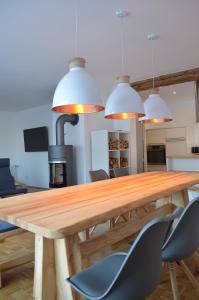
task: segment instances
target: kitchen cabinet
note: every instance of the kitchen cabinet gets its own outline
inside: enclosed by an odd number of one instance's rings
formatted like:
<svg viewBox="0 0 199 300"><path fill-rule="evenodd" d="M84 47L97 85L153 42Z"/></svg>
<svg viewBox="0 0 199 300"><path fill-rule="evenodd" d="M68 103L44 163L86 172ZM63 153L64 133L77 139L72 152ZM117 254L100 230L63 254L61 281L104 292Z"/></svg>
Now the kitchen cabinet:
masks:
<svg viewBox="0 0 199 300"><path fill-rule="evenodd" d="M165 129L153 129L151 130L146 130L146 144L165 144L166 136L166 134Z"/></svg>
<svg viewBox="0 0 199 300"><path fill-rule="evenodd" d="M186 128L184 127L173 127L175 128L162 129L166 131L166 139L175 138L184 138L185 140L186 136Z"/></svg>
<svg viewBox="0 0 199 300"><path fill-rule="evenodd" d="M175 127L171 128L153 129L146 130L146 144L166 144L167 141L171 141L177 139L177 140L186 141L186 128L184 127Z"/></svg>

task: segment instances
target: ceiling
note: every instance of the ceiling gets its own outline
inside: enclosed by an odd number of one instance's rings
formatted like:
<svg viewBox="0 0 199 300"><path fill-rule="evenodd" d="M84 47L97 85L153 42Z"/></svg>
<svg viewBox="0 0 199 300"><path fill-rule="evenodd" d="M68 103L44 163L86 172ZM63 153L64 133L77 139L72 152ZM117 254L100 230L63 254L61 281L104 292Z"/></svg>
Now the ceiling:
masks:
<svg viewBox="0 0 199 300"><path fill-rule="evenodd" d="M159 93L162 98L168 103L174 100L175 101L179 101L179 109L180 107L180 101L184 100L189 101L195 101L195 86L194 82L187 82L185 83L172 85L168 86L164 86L159 88ZM152 90L147 90L149 91L145 91L139 92L142 98L144 102L150 94L152 93Z"/></svg>
<svg viewBox="0 0 199 300"><path fill-rule="evenodd" d="M199 66L199 17L199 0L83 0L79 0L78 8L79 12L78 43L78 55L87 58L87 68L96 79L105 100L113 86L116 76L121 74L120 33L120 23L114 13L117 8L123 8L129 11L130 15L124 20L125 38L125 73L130 74L132 81L139 80L151 77L151 64L150 45L146 38L147 32L156 32L160 38L155 42L155 69L157 75L178 71ZM69 0L0 0L0 35L1 39L0 56L0 111L16 111L52 102L53 94L58 81L68 70L68 60L74 56L75 10L75 1Z"/></svg>

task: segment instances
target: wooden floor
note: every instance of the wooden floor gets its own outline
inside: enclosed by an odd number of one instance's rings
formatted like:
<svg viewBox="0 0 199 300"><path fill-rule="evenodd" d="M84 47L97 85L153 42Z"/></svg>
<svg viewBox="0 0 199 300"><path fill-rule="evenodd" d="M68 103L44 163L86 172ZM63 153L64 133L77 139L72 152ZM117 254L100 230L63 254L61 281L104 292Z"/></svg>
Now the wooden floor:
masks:
<svg viewBox="0 0 199 300"><path fill-rule="evenodd" d="M9 271L5 272L2 277L3 286L0 290L0 300L32 300L34 299L32 295L33 279L34 263L30 263L25 265ZM34 237L30 233L26 233L22 238L22 240L18 237L10 237L8 243L0 243L0 261L7 255L11 255L18 252L20 248L26 252L26 245L30 245L27 248L34 247ZM189 281L184 276L180 270L178 270L178 278L179 288L181 296L181 300L199 300L199 292L194 289ZM165 270L163 275L162 282L159 286L155 291L147 300L173 300L171 290L170 283L167 270ZM104 249L104 253L96 254L91 257L89 262L87 261L89 264L94 262L100 258L109 254L116 251L128 251L129 247L129 240L125 241L115 245L111 248ZM105 230L104 226L108 224L104 224L97 227L95 234L100 234L104 230ZM141 209L140 214L145 213ZM199 272L197 277L199 281Z"/></svg>
<svg viewBox="0 0 199 300"><path fill-rule="evenodd" d="M3 274L3 287L0 291L0 300L33 300L32 293L34 263L30 263L26 265L7 272ZM189 281L185 278L181 272L178 272L178 276L179 288L181 296L181 300L199 300L199 294L192 286ZM167 272L165 270L163 278L163 281L159 287L156 290L147 300L173 300L172 296L170 284ZM128 247L126 244L123 249ZM199 281L199 273L197 277Z"/></svg>
<svg viewBox="0 0 199 300"><path fill-rule="evenodd" d="M33 300L32 294L33 276L33 264L28 264L28 265L21 267L11 271L6 272L3 276L4 286L0 291L0 300ZM199 294L194 290L192 286L186 278L179 274L178 280L179 284L179 288L181 295L181 300L199 300ZM147 300L172 300L172 296L171 291L170 284L167 278L156 290ZM199 281L199 275L198 278Z"/></svg>

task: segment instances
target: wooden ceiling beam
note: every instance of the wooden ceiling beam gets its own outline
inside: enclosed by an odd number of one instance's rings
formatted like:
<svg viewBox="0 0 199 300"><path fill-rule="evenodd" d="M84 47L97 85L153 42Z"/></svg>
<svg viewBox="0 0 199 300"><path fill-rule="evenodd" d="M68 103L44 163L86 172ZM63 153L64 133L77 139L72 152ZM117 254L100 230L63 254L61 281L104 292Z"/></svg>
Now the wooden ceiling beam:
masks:
<svg viewBox="0 0 199 300"><path fill-rule="evenodd" d="M166 86L183 83L188 82L195 81L199 80L199 67L193 69L182 71L165 75L160 75L162 76L155 77L155 87L157 88L162 86ZM134 90L141 91L148 90L153 88L153 80L151 77L150 79L142 80L143 81L138 81L131 83L131 86L136 89Z"/></svg>

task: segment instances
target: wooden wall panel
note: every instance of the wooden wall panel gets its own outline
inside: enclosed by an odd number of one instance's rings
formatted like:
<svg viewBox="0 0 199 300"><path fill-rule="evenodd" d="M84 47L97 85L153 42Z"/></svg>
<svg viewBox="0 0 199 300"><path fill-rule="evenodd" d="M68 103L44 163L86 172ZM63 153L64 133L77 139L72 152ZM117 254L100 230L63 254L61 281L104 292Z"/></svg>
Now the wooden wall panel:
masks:
<svg viewBox="0 0 199 300"><path fill-rule="evenodd" d="M167 86L177 84L194 81L199 81L199 68L195 68L193 69L187 70L175 73L173 73L156 77L155 80L155 87L157 88L163 86ZM153 80L152 78L144 80L135 82L130 85L138 91L140 91L152 89L153 85Z"/></svg>

